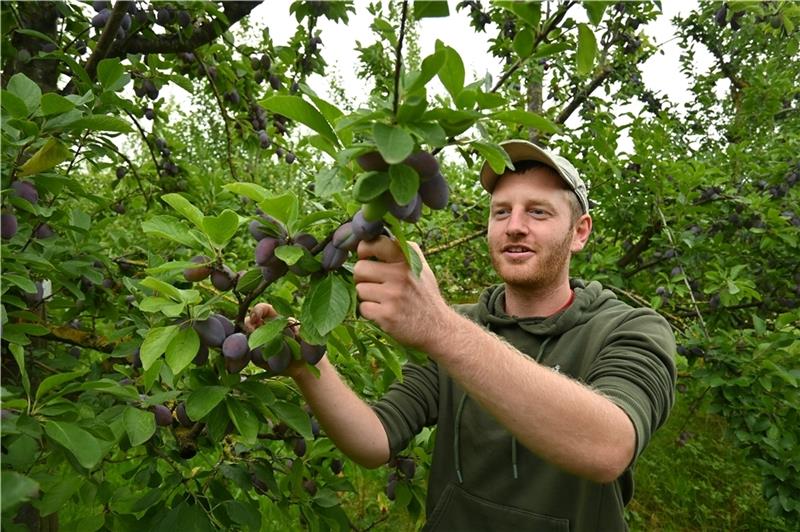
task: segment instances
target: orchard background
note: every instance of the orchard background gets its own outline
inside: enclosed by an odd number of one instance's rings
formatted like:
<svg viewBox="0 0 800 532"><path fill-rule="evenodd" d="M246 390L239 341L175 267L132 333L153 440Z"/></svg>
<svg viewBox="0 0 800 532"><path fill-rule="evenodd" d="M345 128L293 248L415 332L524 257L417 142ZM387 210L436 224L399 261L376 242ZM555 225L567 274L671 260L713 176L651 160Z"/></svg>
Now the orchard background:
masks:
<svg viewBox="0 0 800 532"><path fill-rule="evenodd" d="M2 529L10 530L410 529L423 519L425 481L435 430L422 433L395 464L370 472L345 460L320 430L282 368L291 357L314 360L321 344L352 387L369 401L380 396L408 360L421 360L357 315L346 249L379 219L402 242L420 243L449 302L473 301L484 286L496 282L484 242L487 200L475 177L482 159L502 167L505 155L495 143L512 135L546 144L574 161L590 185L595 229L587 249L572 261L575 276L599 280L627 302L659 309L677 331L679 374L677 407L637 466L637 492L626 517L634 530L795 530L800 520L800 94L800 6L790 2L704 2L674 20L682 72L689 80L688 103L676 104L642 79L641 66L659 49L644 32L660 13L657 3L567 1L536 3L489 2L292 3L294 31L288 42L273 42L269 29L252 31L254 2L2 2ZM422 18L467 14L471 24L458 31L488 43L488 53L503 66L500 76L473 76L446 33L424 56L419 47ZM356 10L368 12L371 32L356 43L359 98L353 98L325 60L335 46L320 28L324 20L345 26ZM274 304L282 317L247 336L240 335L247 309L262 299ZM326 93L319 96L306 83L313 74L327 79ZM173 85L190 94L178 102L163 95ZM710 68L695 65L696 53L711 54Z"/></svg>

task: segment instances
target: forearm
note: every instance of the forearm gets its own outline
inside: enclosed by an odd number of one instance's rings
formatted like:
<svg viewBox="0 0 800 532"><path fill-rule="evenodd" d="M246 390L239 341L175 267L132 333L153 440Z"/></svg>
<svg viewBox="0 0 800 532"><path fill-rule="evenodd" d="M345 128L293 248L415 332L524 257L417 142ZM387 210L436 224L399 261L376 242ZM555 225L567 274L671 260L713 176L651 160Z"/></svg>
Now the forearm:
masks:
<svg viewBox="0 0 800 532"><path fill-rule="evenodd" d="M353 460L363 466L373 468L385 464L389 458L389 446L388 437L381 422L371 407L354 393L344 382L334 367L325 356L316 366L320 373L319 379L303 367L292 376L325 432L339 449Z"/></svg>
<svg viewBox="0 0 800 532"><path fill-rule="evenodd" d="M632 423L621 409L605 397L576 381L540 365L505 342L452 311L445 317L447 334L439 335L427 351L476 401L514 434L520 443L544 459L574 474L599 482L608 482L616 478L628 465L633 455L635 444L635 435Z"/></svg>

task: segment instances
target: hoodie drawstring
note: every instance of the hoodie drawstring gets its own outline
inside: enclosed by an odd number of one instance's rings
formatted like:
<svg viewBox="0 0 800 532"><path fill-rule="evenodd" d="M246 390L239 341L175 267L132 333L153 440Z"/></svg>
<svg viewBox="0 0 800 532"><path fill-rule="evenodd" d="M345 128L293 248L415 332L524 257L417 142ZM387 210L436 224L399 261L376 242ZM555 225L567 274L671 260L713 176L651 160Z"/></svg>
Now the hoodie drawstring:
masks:
<svg viewBox="0 0 800 532"><path fill-rule="evenodd" d="M454 435L454 453L455 469L459 483L463 483L463 476L461 471L460 456L460 429L461 419L467 396L465 392L457 408L455 420ZM517 445L516 437L512 435L511 444L511 455L513 478L518 480ZM553 337L549 336L542 342L535 360L538 364L544 355L544 351L547 345Z"/></svg>

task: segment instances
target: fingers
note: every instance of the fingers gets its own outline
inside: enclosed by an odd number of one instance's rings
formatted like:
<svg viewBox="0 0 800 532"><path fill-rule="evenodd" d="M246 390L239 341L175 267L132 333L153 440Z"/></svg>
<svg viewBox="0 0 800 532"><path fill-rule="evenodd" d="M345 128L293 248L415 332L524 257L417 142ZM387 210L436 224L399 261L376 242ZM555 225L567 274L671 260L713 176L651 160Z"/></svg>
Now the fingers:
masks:
<svg viewBox="0 0 800 532"><path fill-rule="evenodd" d="M261 326L265 321L277 317L278 315L274 308L269 303L259 303L252 308L249 315L244 319L244 327L247 332L251 332Z"/></svg>
<svg viewBox="0 0 800 532"><path fill-rule="evenodd" d="M396 240L390 238L384 235L382 235L370 241L361 241L357 249L359 259L375 258L380 261L386 263L401 262L405 262L405 258Z"/></svg>

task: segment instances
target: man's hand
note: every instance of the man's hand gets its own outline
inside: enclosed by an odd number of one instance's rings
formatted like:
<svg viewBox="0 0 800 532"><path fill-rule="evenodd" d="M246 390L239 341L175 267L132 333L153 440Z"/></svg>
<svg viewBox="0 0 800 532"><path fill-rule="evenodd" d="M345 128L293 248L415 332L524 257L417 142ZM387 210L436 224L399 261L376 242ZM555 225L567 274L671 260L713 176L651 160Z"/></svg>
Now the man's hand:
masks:
<svg viewBox="0 0 800 532"><path fill-rule="evenodd" d="M435 277L417 245L411 242L412 250L418 254L422 264L422 271L419 279L414 275L396 241L386 236L381 236L369 242L363 241L358 246L359 259L353 270L357 293L360 300L359 310L364 317L373 321L383 330L402 344L425 350L442 334L445 321L452 311L441 296Z"/></svg>
<svg viewBox="0 0 800 532"><path fill-rule="evenodd" d="M244 330L248 335L266 323L266 322L278 317L278 313L271 304L265 303L257 303L251 310L249 315L244 319ZM301 372L307 371L307 366L306 361L302 360L293 360L289 366L282 374L294 378L300 375ZM289 326L296 335L299 335L300 329L299 323L291 317L289 321Z"/></svg>

